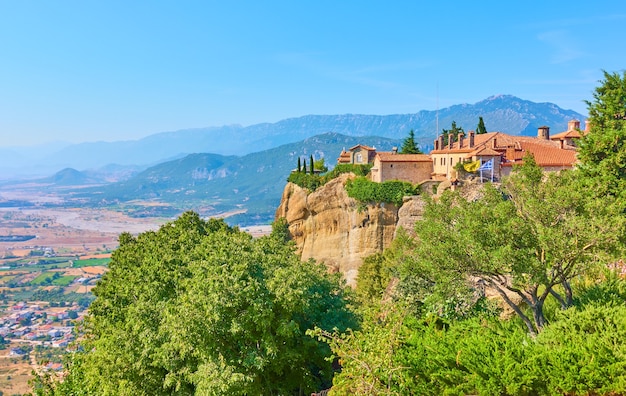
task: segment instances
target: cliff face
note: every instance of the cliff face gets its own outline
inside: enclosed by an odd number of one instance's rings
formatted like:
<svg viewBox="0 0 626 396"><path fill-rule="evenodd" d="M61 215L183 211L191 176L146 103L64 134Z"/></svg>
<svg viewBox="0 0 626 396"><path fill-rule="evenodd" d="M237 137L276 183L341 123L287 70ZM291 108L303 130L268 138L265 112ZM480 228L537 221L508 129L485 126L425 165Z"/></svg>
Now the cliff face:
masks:
<svg viewBox="0 0 626 396"><path fill-rule="evenodd" d="M412 229L412 224L421 216L422 199L406 199L400 210L393 204L376 204L359 208L358 202L348 196L344 187L346 180L354 176L344 174L328 183L312 193L292 183L287 183L282 196L281 203L276 212L276 218L284 217L288 222L290 232L304 261L312 258L327 265L330 271L342 273L348 284L354 286L359 268L365 257L381 251L390 245L399 224L405 228Z"/></svg>

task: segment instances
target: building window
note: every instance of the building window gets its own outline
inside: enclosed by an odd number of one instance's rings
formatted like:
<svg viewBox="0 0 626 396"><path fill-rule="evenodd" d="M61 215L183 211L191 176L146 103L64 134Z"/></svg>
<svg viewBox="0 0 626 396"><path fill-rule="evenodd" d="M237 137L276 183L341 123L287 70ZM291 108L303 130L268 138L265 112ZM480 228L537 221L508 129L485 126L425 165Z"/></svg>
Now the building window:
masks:
<svg viewBox="0 0 626 396"><path fill-rule="evenodd" d="M363 162L362 159L362 155L361 153L357 153L356 156L356 161L357 163L361 163Z"/></svg>

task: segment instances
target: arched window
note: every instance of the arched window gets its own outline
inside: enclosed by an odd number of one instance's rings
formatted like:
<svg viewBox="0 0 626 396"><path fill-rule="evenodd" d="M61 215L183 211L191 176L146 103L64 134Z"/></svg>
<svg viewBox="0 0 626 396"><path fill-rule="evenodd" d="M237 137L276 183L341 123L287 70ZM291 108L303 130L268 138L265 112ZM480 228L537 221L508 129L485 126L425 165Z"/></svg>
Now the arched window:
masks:
<svg viewBox="0 0 626 396"><path fill-rule="evenodd" d="M361 163L363 162L362 155L361 153L357 153L355 157L356 157L356 163Z"/></svg>

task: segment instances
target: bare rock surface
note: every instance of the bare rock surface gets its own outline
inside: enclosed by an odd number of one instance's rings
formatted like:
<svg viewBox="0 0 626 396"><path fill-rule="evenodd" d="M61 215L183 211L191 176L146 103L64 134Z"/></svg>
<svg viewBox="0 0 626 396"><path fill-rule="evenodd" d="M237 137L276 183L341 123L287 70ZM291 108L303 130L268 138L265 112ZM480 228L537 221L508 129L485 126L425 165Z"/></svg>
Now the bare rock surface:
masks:
<svg viewBox="0 0 626 396"><path fill-rule="evenodd" d="M295 242L303 260L314 259L325 264L331 272L340 272L351 286L355 286L358 270L365 257L383 250L391 244L399 225L412 230L412 225L421 214L423 202L419 196L407 198L400 210L394 205L382 203L370 205L362 205L348 196L344 186L347 180L355 176L348 174L344 174L311 193L295 184L289 183L285 187L280 205L276 212L276 218L286 217L292 238Z"/></svg>

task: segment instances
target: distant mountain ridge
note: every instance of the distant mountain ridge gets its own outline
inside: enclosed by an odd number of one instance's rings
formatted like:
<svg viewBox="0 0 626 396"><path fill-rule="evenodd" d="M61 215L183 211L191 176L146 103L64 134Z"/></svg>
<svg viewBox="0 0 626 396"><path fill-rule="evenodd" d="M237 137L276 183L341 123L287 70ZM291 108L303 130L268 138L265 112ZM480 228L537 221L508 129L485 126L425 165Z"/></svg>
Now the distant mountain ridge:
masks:
<svg viewBox="0 0 626 396"><path fill-rule="evenodd" d="M139 200L159 202L164 205L151 208L161 215L174 215L185 209L192 209L208 216L222 215L226 213L240 213L228 220L234 224L267 224L272 221L288 176L297 166L298 156L308 161L311 155L317 160L323 158L332 168L343 148L347 148L363 142L380 150L388 151L400 144L400 140L377 137L361 137L347 136L335 133L325 133L296 142L242 156L227 156L205 153L191 154L185 157L156 165L145 170L125 181L76 190L71 193L73 197L88 201L93 205L108 205ZM152 212L132 215L156 215Z"/></svg>
<svg viewBox="0 0 626 396"><path fill-rule="evenodd" d="M496 95L474 104L461 104L434 111L423 110L413 114L375 115L346 114L340 115L310 115L282 120L275 123L262 123L245 127L238 125L192 129L159 133L135 141L97 142L75 144L30 158L24 150L0 150L7 154L0 157L0 175L36 173L48 175L65 168L96 170L106 165L114 164L144 169L162 162L180 158L192 153L211 153L223 155L244 155L269 149L324 133L333 132L348 136L378 136L394 139L403 139L412 128L420 145L429 147L442 128L449 128L453 120L466 131L476 129L478 117L482 116L489 131L499 131L514 135L534 135L539 126L547 125L555 132L565 131L568 121L575 118L583 121L585 117L577 112L562 109L553 103L536 103L508 95Z"/></svg>

